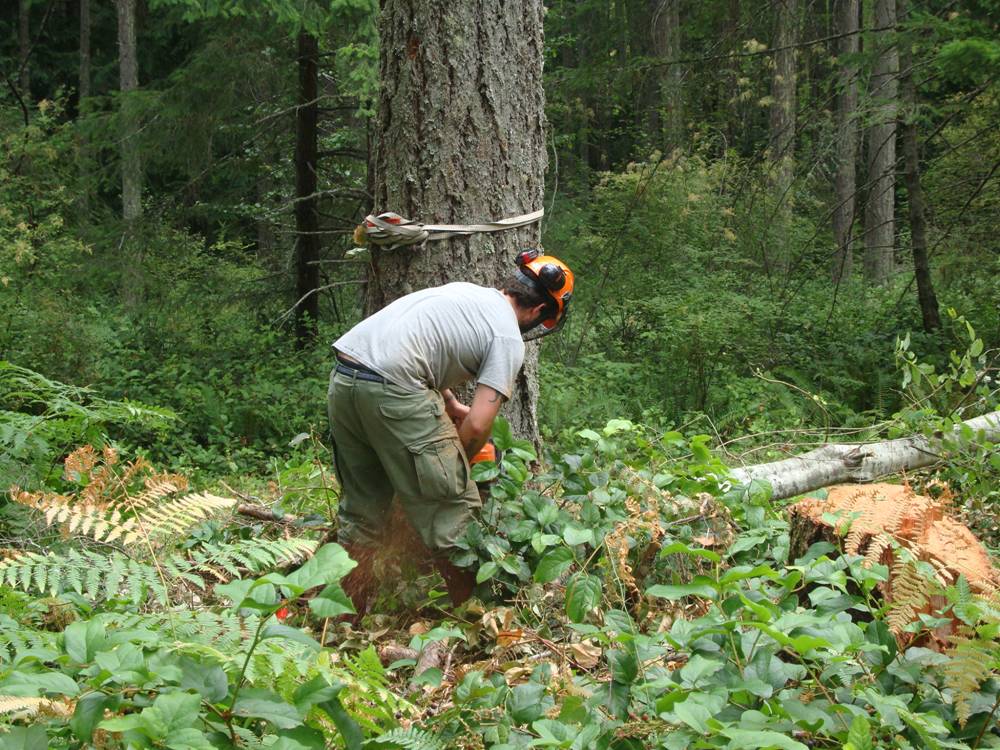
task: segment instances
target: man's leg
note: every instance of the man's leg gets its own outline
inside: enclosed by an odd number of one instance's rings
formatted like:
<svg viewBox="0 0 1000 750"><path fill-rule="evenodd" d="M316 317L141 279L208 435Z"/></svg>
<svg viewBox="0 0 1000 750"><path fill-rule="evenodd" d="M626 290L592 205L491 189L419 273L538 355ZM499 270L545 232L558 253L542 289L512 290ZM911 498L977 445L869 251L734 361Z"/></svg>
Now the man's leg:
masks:
<svg viewBox="0 0 1000 750"><path fill-rule="evenodd" d="M411 393L386 385L377 398L363 408L369 440L399 497L401 506L414 527L432 553L434 562L442 574L454 604L459 604L469 597L475 584L475 572L454 566L447 558L482 504L475 482L471 482L469 466L454 427L446 416L440 395L435 392Z"/></svg>
<svg viewBox="0 0 1000 750"><path fill-rule="evenodd" d="M340 583L354 605L358 621L365 614L377 587L373 566L375 554L387 519L394 490L376 454L368 442L363 419L358 411L359 392L364 388L364 382L333 373L328 394L328 409L334 446L335 471L342 490L338 510L338 540L357 565Z"/></svg>

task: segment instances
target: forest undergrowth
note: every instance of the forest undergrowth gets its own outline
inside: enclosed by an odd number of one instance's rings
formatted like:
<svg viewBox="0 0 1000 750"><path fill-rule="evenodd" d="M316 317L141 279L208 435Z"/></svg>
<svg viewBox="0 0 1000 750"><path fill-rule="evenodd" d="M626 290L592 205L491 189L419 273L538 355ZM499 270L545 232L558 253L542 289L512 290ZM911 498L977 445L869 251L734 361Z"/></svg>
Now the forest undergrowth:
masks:
<svg viewBox="0 0 1000 750"><path fill-rule="evenodd" d="M4 550L0 568L0 746L15 748L486 748L625 748L996 747L1000 686L1000 600L994 587L945 578L901 532L876 541L880 555L868 555L850 530L851 514L830 520L838 532L798 550L789 516L764 485L734 486L710 436L657 431L620 418L573 434L541 460L501 422L494 433L502 461L476 466L474 479L493 483L479 522L468 531L458 562L478 568L477 597L455 610L438 579L390 551L379 563L382 583L375 612L356 624L339 581L353 566L343 549L328 540L338 492L319 436L300 434L292 457L265 479L231 476L194 489L182 473L156 470L146 457L123 455L108 436L121 428L160 430L173 414L136 403L110 401L4 364L3 409L15 418L3 439L34 475L32 487L12 488L0 514ZM951 447L944 469L907 480L938 496L943 482L969 493L951 508L990 541L990 516L975 511L1000 471L995 448L972 437ZM972 403L987 409L997 395L977 377L989 359L971 328L969 349L941 374L900 349L914 405L924 404L925 429L935 429L930 407L972 387ZM896 420L895 429L914 429L913 416Z"/></svg>

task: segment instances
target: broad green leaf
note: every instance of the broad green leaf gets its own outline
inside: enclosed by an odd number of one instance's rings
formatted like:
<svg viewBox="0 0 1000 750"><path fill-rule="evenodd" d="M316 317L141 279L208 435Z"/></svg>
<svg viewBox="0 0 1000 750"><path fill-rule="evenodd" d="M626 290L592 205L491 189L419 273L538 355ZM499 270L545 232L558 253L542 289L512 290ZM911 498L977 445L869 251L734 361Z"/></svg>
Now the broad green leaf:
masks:
<svg viewBox="0 0 1000 750"><path fill-rule="evenodd" d="M292 585L307 590L316 586L332 584L338 582L352 570L358 564L350 559L346 551L337 543L328 543L319 548L314 555L295 571L287 576L287 581Z"/></svg>
<svg viewBox="0 0 1000 750"><path fill-rule="evenodd" d="M548 552L539 562L534 572L534 581L542 583L551 582L568 570L575 560L573 552L569 547L558 547Z"/></svg>
<svg viewBox="0 0 1000 750"><path fill-rule="evenodd" d="M69 721L70 728L76 736L76 738L84 743L90 743L94 730L103 717L104 711L110 699L104 693L94 692L82 696L77 702L73 716Z"/></svg>
<svg viewBox="0 0 1000 750"><path fill-rule="evenodd" d="M0 736L0 746L5 750L48 750L49 746L47 733L44 726L32 726L26 727L14 726L7 729L4 734Z"/></svg>
<svg viewBox="0 0 1000 750"><path fill-rule="evenodd" d="M64 673L52 671L37 673L13 672L0 682L0 694L28 697L36 697L48 694L54 694L72 697L79 693L79 687L73 679Z"/></svg>
<svg viewBox="0 0 1000 750"><path fill-rule="evenodd" d="M411 681L411 685L427 685L433 687L439 687L443 680L444 675L441 669L435 667L431 667L414 676Z"/></svg>
<svg viewBox="0 0 1000 750"><path fill-rule="evenodd" d="M704 598L714 599L717 594L716 589L707 583L688 583L690 584L667 585L655 585L646 590L646 595L662 598L673 601L689 596L696 596Z"/></svg>
<svg viewBox="0 0 1000 750"><path fill-rule="evenodd" d="M216 750L216 745L209 741L203 732L193 727L188 727L170 732L163 745L169 750Z"/></svg>
<svg viewBox="0 0 1000 750"><path fill-rule="evenodd" d="M352 614L356 611L352 602L343 590L339 583L335 582L328 585L317 595L309 600L309 609L318 617L335 617L345 614Z"/></svg>
<svg viewBox="0 0 1000 750"><path fill-rule="evenodd" d="M673 554L682 554L695 556L705 558L712 562L719 562L722 558L716 553L707 549L691 547L682 542L678 541L671 544L661 549L658 556L662 557Z"/></svg>
<svg viewBox="0 0 1000 750"><path fill-rule="evenodd" d="M582 528L574 524L568 524L563 531L563 538L568 545L573 546L584 544L595 545L594 533L592 529Z"/></svg>
<svg viewBox="0 0 1000 750"><path fill-rule="evenodd" d="M566 611L571 621L578 623L583 622L589 612L600 604L602 593L602 581L598 578L580 571L571 576L567 583L565 599L566 603Z"/></svg>
<svg viewBox="0 0 1000 750"><path fill-rule="evenodd" d="M227 675L221 666L203 664L191 658L185 658L180 662L183 676L180 682L180 687L184 690L195 690L206 700L211 703L219 703L226 697L229 691L229 685Z"/></svg>
<svg viewBox="0 0 1000 750"><path fill-rule="evenodd" d="M163 693L158 696L152 706L143 710L143 715L152 714L164 727L163 736L169 739L172 733L185 728L193 727L200 722L199 711L201 700L199 695L178 691L169 693Z"/></svg>
<svg viewBox="0 0 1000 750"><path fill-rule="evenodd" d="M304 726L288 730L281 730L278 734L278 738L273 744L269 746L270 750L323 750L327 746L323 732Z"/></svg>
<svg viewBox="0 0 1000 750"><path fill-rule="evenodd" d="M611 671L613 681L623 684L629 684L635 681L638 674L638 661L635 654L632 651L623 649L614 649L607 652L607 659L609 667Z"/></svg>
<svg viewBox="0 0 1000 750"><path fill-rule="evenodd" d="M526 724L541 718L544 711L542 700L545 694L545 687L540 684L530 682L514 687L507 699L507 709L514 721L519 724Z"/></svg>
<svg viewBox="0 0 1000 750"><path fill-rule="evenodd" d="M848 735L847 742L844 747L853 750L874 750L874 743L870 724L866 718L860 715L856 715L853 720Z"/></svg>
<svg viewBox="0 0 1000 750"><path fill-rule="evenodd" d="M502 417L497 417L493 424L492 433L492 437L497 448L501 451L507 451L514 447L516 443L512 430L508 421Z"/></svg>
<svg viewBox="0 0 1000 750"><path fill-rule="evenodd" d="M709 730L708 721L721 711L725 704L725 699L719 695L707 693L692 693L685 700L675 704L672 709L673 716L697 732L703 734Z"/></svg>
<svg viewBox="0 0 1000 750"><path fill-rule="evenodd" d="M723 735L729 737L731 741L729 746L735 750L749 749L770 750L777 748L781 750L809 750L808 746L778 732L767 730L742 729L733 727L722 730Z"/></svg>
<svg viewBox="0 0 1000 750"><path fill-rule="evenodd" d="M86 664L92 662L97 652L103 649L107 643L107 625L97 618L87 621L76 621L67 626L64 632L64 648L71 659L78 664Z"/></svg>
<svg viewBox="0 0 1000 750"><path fill-rule="evenodd" d="M473 481L478 483L483 482L488 482L498 477L500 473L500 469L496 462L492 461L482 461L472 465L471 470L471 477Z"/></svg>
<svg viewBox="0 0 1000 750"><path fill-rule="evenodd" d="M491 579L495 576L499 569L499 565L493 561L489 561L482 565L477 572L476 583L479 584Z"/></svg>
<svg viewBox="0 0 1000 750"><path fill-rule="evenodd" d="M680 675L684 684L695 688L703 678L708 677L723 669L725 665L720 661L708 659L698 654L694 654L680 671Z"/></svg>
<svg viewBox="0 0 1000 750"><path fill-rule="evenodd" d="M244 688L239 694L233 708L233 714L238 716L263 719L272 723L280 729L288 729L296 727L302 724L302 719L296 707L289 704L274 692L261 688Z"/></svg>
<svg viewBox="0 0 1000 750"><path fill-rule="evenodd" d="M276 622L269 622L262 630L260 638L261 641L274 638L282 638L296 642L305 645L311 649L318 650L321 645L313 638L300 629L292 627Z"/></svg>
<svg viewBox="0 0 1000 750"><path fill-rule="evenodd" d="M344 683L337 683L331 684L322 676L318 675L307 682L299 686L294 695L294 703L297 709L304 715L315 705L334 699L345 687Z"/></svg>

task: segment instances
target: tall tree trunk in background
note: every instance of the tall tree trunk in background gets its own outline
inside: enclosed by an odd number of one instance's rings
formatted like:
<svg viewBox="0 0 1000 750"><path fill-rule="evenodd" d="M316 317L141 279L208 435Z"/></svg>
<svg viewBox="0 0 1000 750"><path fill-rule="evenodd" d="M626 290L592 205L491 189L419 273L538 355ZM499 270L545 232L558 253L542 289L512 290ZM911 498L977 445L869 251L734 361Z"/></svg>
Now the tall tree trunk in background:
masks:
<svg viewBox="0 0 1000 750"><path fill-rule="evenodd" d="M840 84L836 105L836 166L834 204L832 216L832 227L836 249L832 270L833 282L837 283L850 277L853 265L853 231L855 216L856 168L858 152L859 131L857 119L858 97L858 70L856 58L860 47L859 29L860 0L840 0L835 4L836 32L845 35L839 40L837 48Z"/></svg>
<svg viewBox="0 0 1000 750"><path fill-rule="evenodd" d="M314 35L301 31L298 37L299 92L296 122L295 169L296 175L296 199L295 208L296 230L295 240L296 298L299 302L295 312L295 332L297 345L302 349L316 337L319 309L319 296L315 291L319 286L319 227L317 211L318 91L318 40Z"/></svg>
<svg viewBox="0 0 1000 750"><path fill-rule="evenodd" d="M80 101L90 96L91 82L91 23L90 0L79 0L79 60L78 93Z"/></svg>
<svg viewBox="0 0 1000 750"><path fill-rule="evenodd" d="M18 52L19 74L18 83L22 96L26 101L30 99L30 73L28 59L31 47L30 36L30 7L29 0L19 0L18 9Z"/></svg>
<svg viewBox="0 0 1000 750"><path fill-rule="evenodd" d="M668 152L682 146L684 137L683 117L682 66L675 64L656 67L656 93L652 109L651 126L654 142ZM681 48L679 0L649 0L650 7L652 52L658 62L679 60Z"/></svg>
<svg viewBox="0 0 1000 750"><path fill-rule="evenodd" d="M917 128L917 117L919 109L916 87L913 75L913 62L909 44L905 41L900 46L900 81L902 98L905 108L902 126L902 140L905 184L907 191L912 250L916 283L924 331L931 332L941 326L938 302L934 291L929 264L926 231L926 210L920 175L920 163ZM900 16L905 12L905 0L900 0Z"/></svg>
<svg viewBox="0 0 1000 750"><path fill-rule="evenodd" d="M871 124L867 133L867 179L869 188L865 214L865 278L872 283L885 283L892 274L894 259L895 218L894 211L896 155L896 120L898 105L898 52L896 42L896 0L874 0L874 26L885 30L875 32L872 36L877 57L871 78L870 95L872 102Z"/></svg>
<svg viewBox="0 0 1000 750"><path fill-rule="evenodd" d="M794 169L797 96L797 69L796 52L793 46L797 44L799 32L799 0L776 0L776 24L774 64L769 130L769 154L771 162L771 187L776 205L775 220L778 232L776 252L767 259L768 265L783 269L788 267L790 249L787 231L791 218L791 196L794 177Z"/></svg>
<svg viewBox="0 0 1000 750"><path fill-rule="evenodd" d="M90 0L79 0L79 59L78 82L78 114L83 111L84 101L90 96L91 80L91 21ZM82 132L78 132L76 137L79 184L76 203L82 217L86 218L89 211L91 194L88 167L90 156L86 137Z"/></svg>
<svg viewBox="0 0 1000 750"><path fill-rule="evenodd" d="M375 211L391 210L426 223L472 223L520 215L542 207L546 158L543 80L542 0L481 0L474 2L383 0L380 21L380 60L379 129L375 159ZM365 312L371 313L405 293L459 279L492 286L512 273L517 248L538 244L538 225L521 229L428 243L421 247L389 251L373 250ZM529 344L514 396L503 412L519 435L537 441L537 347Z"/></svg>
<svg viewBox="0 0 1000 750"><path fill-rule="evenodd" d="M141 156L137 136L138 124L133 105L127 101L127 95L138 88L138 68L136 38L135 0L116 0L118 27L120 90L126 96L123 105L121 150L122 166L122 191L123 217L129 225L142 216L141 200L142 182Z"/></svg>
<svg viewBox="0 0 1000 750"><path fill-rule="evenodd" d="M121 158L123 218L126 225L124 247L123 297L127 307L135 309L143 298L143 252L141 242L136 241L135 233L136 225L142 214L141 194L142 190L142 170L140 149L138 139L139 122L134 103L129 101L129 94L138 88L138 67L136 37L136 0L116 0L119 55L120 90L123 95L121 114Z"/></svg>

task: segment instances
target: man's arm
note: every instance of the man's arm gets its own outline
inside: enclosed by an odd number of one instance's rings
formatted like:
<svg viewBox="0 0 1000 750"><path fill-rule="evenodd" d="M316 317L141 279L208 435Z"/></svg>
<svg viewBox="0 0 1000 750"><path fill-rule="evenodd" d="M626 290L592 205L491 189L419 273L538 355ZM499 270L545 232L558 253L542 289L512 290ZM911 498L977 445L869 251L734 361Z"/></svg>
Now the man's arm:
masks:
<svg viewBox="0 0 1000 750"><path fill-rule="evenodd" d="M503 395L489 386L478 384L469 411L462 422L458 430L459 437L467 457L472 458L480 450L490 437L493 423L505 399Z"/></svg>
<svg viewBox="0 0 1000 750"><path fill-rule="evenodd" d="M451 390L446 388L441 390L440 392L444 400L445 410L448 415L456 425L460 425L469 412L471 407L465 405L460 402Z"/></svg>

